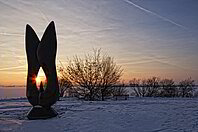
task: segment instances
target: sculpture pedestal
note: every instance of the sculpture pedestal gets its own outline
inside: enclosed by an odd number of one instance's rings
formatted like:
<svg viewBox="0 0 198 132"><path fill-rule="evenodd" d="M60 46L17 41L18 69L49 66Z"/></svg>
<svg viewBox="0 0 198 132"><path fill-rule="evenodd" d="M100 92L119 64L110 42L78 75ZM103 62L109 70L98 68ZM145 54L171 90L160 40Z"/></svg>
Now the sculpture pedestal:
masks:
<svg viewBox="0 0 198 132"><path fill-rule="evenodd" d="M50 108L45 108L41 106L36 106L32 107L30 111L28 113L27 118L30 120L42 119L46 119L54 117L56 117L58 114L53 108L49 107Z"/></svg>

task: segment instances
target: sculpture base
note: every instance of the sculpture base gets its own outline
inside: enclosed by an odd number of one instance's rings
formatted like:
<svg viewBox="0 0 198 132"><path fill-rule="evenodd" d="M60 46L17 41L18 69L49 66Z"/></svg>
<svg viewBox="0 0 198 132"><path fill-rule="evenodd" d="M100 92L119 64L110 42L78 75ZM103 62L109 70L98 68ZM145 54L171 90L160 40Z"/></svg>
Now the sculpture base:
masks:
<svg viewBox="0 0 198 132"><path fill-rule="evenodd" d="M53 118L51 117L56 117L58 114L53 108L49 107L50 108L45 108L41 106L34 106L34 108L33 106L29 112L28 111L27 118L30 120L44 119Z"/></svg>

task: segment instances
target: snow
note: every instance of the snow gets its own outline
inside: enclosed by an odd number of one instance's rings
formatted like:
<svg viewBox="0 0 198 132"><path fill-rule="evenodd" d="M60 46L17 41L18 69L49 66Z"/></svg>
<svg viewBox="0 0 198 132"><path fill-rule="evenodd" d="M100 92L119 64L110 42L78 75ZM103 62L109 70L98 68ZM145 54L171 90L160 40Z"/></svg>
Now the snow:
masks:
<svg viewBox="0 0 198 132"><path fill-rule="evenodd" d="M120 100L116 101L112 100L102 101L85 101L77 100L73 98L69 98L63 99L59 101L53 106L59 114L57 117L45 120L28 120L26 116L27 112L30 110L31 106L25 98L20 98L16 99L5 99L0 100L0 132L36 132L43 132L47 131L54 132L56 131L61 132L65 131L74 132L109 132L113 131L120 132L178 132L198 132L198 98L187 99L189 98L130 98L127 100Z"/></svg>

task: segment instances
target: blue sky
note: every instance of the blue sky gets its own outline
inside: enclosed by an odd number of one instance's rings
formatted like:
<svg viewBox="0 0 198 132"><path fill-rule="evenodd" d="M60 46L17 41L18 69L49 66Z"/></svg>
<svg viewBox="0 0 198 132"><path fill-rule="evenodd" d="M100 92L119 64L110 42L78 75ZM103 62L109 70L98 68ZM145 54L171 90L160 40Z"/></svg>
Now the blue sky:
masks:
<svg viewBox="0 0 198 132"><path fill-rule="evenodd" d="M128 80L133 77L144 78L155 76L171 78L178 80L184 79L191 76L193 79L198 80L198 23L198 1L194 0L47 0L43 1L11 0L0 0L0 59L2 60L0 64L0 84L25 84L27 65L24 47L24 41L25 25L29 24L35 29L40 39L46 27L51 20L55 21L57 30L58 44L57 65L59 65L59 60L66 64L68 59L75 55L83 55L91 52L93 48L102 48L102 51L114 57L116 62L123 67L124 71L123 79Z"/></svg>

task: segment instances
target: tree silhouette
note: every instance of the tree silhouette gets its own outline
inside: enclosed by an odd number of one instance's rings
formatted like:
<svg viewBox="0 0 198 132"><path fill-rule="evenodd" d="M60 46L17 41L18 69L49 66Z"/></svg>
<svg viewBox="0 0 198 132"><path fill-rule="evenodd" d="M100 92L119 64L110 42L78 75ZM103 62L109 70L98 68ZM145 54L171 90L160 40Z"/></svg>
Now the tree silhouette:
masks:
<svg viewBox="0 0 198 132"><path fill-rule="evenodd" d="M173 79L164 79L160 81L161 91L160 96L167 97L173 97L177 96L178 91L176 86L175 85L175 81L174 83Z"/></svg>
<svg viewBox="0 0 198 132"><path fill-rule="evenodd" d="M180 96L185 97L189 97L193 96L193 88L195 85L195 81L190 78L183 80L179 82L179 90Z"/></svg>
<svg viewBox="0 0 198 132"><path fill-rule="evenodd" d="M63 97L66 91L72 88L72 84L67 77L63 76L62 76L60 80L59 78L59 89L60 97Z"/></svg>
<svg viewBox="0 0 198 132"><path fill-rule="evenodd" d="M117 66L112 57L105 55L101 55L101 50L99 49L100 50L95 50L94 49L93 54L89 54L85 55L85 58L83 58L76 56L72 59L74 60L69 60L69 62L68 66L64 67L62 66L60 74L63 76L67 77L67 78L72 84L74 89L78 95L78 96L88 100L96 100L100 99L104 100L104 97L110 95L111 89L116 83L118 83L120 78L122 74L122 70L121 67Z"/></svg>

